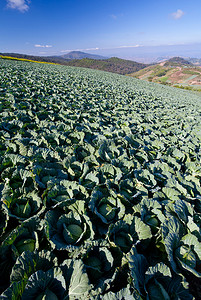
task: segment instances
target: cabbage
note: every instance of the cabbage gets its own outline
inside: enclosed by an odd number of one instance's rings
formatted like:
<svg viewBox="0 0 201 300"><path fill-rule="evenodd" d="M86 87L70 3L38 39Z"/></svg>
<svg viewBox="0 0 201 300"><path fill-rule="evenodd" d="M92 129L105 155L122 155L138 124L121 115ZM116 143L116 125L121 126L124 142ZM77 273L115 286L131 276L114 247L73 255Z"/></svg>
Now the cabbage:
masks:
<svg viewBox="0 0 201 300"><path fill-rule="evenodd" d="M163 286L163 285L158 282L156 281L158 280L153 280L153 282L151 282L146 286L147 292L149 296L149 299L154 300L159 300L157 299L166 300L171 300L171 299L166 290Z"/></svg>
<svg viewBox="0 0 201 300"><path fill-rule="evenodd" d="M17 216L23 218L28 218L31 214L31 210L32 210L30 205L28 200L25 204L20 204L19 206L16 202L16 207L14 208L13 213Z"/></svg>
<svg viewBox="0 0 201 300"><path fill-rule="evenodd" d="M159 224L159 222L156 216L154 215L149 215L145 216L145 220L144 218L146 224L151 225L149 226L157 227Z"/></svg>
<svg viewBox="0 0 201 300"><path fill-rule="evenodd" d="M110 205L106 203L104 204L102 204L99 208L99 213L109 221L112 221L115 217L116 213L115 212L115 208L114 208Z"/></svg>
<svg viewBox="0 0 201 300"><path fill-rule="evenodd" d="M65 241L69 244L71 244L76 243L76 242L80 237L83 232L83 231L81 227L81 226L75 224L71 224L67 226L65 225L67 224L63 224L64 228L63 230L63 234Z"/></svg>
<svg viewBox="0 0 201 300"><path fill-rule="evenodd" d="M47 289L42 295L37 296L36 300L59 300L59 299L51 290Z"/></svg>
<svg viewBox="0 0 201 300"><path fill-rule="evenodd" d="M126 237L122 236L118 237L116 237L115 240L115 244L118 246L125 252L129 251L130 247L130 245L127 245L127 241Z"/></svg>
<svg viewBox="0 0 201 300"><path fill-rule="evenodd" d="M95 282L104 276L106 276L107 273L112 270L114 259L111 252L110 251L107 247L102 247L97 246L90 248L89 247L87 254L84 256L83 261L86 266L87 272L89 276L89 279L93 282Z"/></svg>
<svg viewBox="0 0 201 300"><path fill-rule="evenodd" d="M101 267L102 263L101 263L100 259L94 256L90 256L92 257L87 258L85 262L85 264L95 269L99 272L101 272Z"/></svg>
<svg viewBox="0 0 201 300"><path fill-rule="evenodd" d="M17 249L19 254L20 254L25 251L31 251L31 252L35 250L35 240L31 239L23 239L19 241L15 244L15 246Z"/></svg>
<svg viewBox="0 0 201 300"><path fill-rule="evenodd" d="M45 229L46 229L46 235L52 246L57 248L58 250L71 249L71 251L75 251L75 247L81 247L85 241L92 238L94 234L91 222L87 215L83 214L81 209L79 215L76 210L72 207L72 209L67 213L62 209L58 207L53 210L48 212L45 216L45 221L47 225ZM80 204L80 208L84 209L84 203L81 201L76 201L76 205ZM61 207L63 205L61 202Z"/></svg>
<svg viewBox="0 0 201 300"><path fill-rule="evenodd" d="M181 261L190 267L194 269L195 269L196 265L196 256L191 247L186 245L183 245L176 249L175 253L175 257L176 257L178 261Z"/></svg>

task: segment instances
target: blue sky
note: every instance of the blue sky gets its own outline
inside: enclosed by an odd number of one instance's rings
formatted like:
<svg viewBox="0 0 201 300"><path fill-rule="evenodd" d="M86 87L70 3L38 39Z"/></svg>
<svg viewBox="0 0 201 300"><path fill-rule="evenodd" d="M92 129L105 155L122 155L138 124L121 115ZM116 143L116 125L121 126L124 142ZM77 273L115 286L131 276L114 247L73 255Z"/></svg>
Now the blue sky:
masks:
<svg viewBox="0 0 201 300"><path fill-rule="evenodd" d="M77 50L105 55L115 55L127 57L148 55L150 47L154 51L160 55L160 49L166 47L171 50L178 45L178 49L195 50L199 48L201 44L201 0L196 0L190 1L170 0L166 1L136 0L60 0L0 0L0 52L11 52L32 54L39 55L59 55L64 54L72 50Z"/></svg>

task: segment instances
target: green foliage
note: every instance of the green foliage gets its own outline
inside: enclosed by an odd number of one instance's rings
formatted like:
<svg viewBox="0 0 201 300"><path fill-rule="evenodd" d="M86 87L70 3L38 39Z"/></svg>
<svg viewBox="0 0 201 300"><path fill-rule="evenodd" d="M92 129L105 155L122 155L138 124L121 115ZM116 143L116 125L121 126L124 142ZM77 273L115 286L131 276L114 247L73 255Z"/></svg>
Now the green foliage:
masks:
<svg viewBox="0 0 201 300"><path fill-rule="evenodd" d="M168 69L163 69L159 70L159 71L154 73L154 77L155 76L161 77L166 75L166 73L170 70Z"/></svg>
<svg viewBox="0 0 201 300"><path fill-rule="evenodd" d="M196 87L190 86L178 85L174 85L174 87L186 90L200 93L201 91L201 89Z"/></svg>
<svg viewBox="0 0 201 300"><path fill-rule="evenodd" d="M185 74L196 75L200 76L201 74L200 72L196 72L196 67L195 70L191 69L192 70L183 70L184 75Z"/></svg>
<svg viewBox="0 0 201 300"><path fill-rule="evenodd" d="M83 67L111 72L120 74L125 75L123 74L128 74L139 71L140 70L148 66L145 64L140 63L128 60L121 59L116 57L111 57L113 58L105 59L101 59L101 60L85 58L76 60L77 59L68 62L67 64L70 66Z"/></svg>
<svg viewBox="0 0 201 300"><path fill-rule="evenodd" d="M25 62L0 60L0 242L0 280L1 299L133 299L193 299L188 287L189 274L200 281L201 259L201 188L200 184L201 174L200 158L201 150L201 102L198 96L184 91L106 72L71 67L43 65Z"/></svg>

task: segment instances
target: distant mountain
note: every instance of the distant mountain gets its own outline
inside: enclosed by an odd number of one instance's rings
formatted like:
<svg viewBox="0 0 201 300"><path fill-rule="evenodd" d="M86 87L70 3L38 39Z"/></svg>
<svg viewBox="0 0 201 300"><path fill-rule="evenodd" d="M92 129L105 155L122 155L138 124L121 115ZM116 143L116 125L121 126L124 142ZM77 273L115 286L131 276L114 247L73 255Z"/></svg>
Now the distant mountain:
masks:
<svg viewBox="0 0 201 300"><path fill-rule="evenodd" d="M181 65L185 65L189 66L193 64L189 61L181 57L173 57L171 58L165 62L165 66L174 66Z"/></svg>
<svg viewBox="0 0 201 300"><path fill-rule="evenodd" d="M79 51L72 51L68 53L60 56L58 56L68 60L79 59L87 58L91 59L95 59L99 60L106 59L106 57L98 55L92 54L87 53Z"/></svg>
<svg viewBox="0 0 201 300"><path fill-rule="evenodd" d="M199 58L186 58L186 60L195 65L201 66L201 59Z"/></svg>

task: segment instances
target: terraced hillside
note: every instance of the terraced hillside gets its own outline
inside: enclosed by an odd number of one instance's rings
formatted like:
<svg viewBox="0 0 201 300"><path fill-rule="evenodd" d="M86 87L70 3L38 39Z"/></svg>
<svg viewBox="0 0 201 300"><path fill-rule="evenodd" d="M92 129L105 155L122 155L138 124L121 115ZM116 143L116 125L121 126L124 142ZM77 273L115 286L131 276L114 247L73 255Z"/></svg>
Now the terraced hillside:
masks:
<svg viewBox="0 0 201 300"><path fill-rule="evenodd" d="M177 85L178 86L188 87L187 86L197 89L195 88L201 88L201 67L197 66L195 66L189 63L189 65L180 63L174 63L176 62L170 60L170 61L160 63L155 65L149 66L139 71L133 73L128 75L130 76L141 79L146 81L165 84L168 85L173 86Z"/></svg>
<svg viewBox="0 0 201 300"><path fill-rule="evenodd" d="M200 299L201 257L201 188L200 184L201 172L201 98L188 92L111 73L81 68L2 60L0 64L0 240L0 283L1 299L123 299L182 299Z"/></svg>

